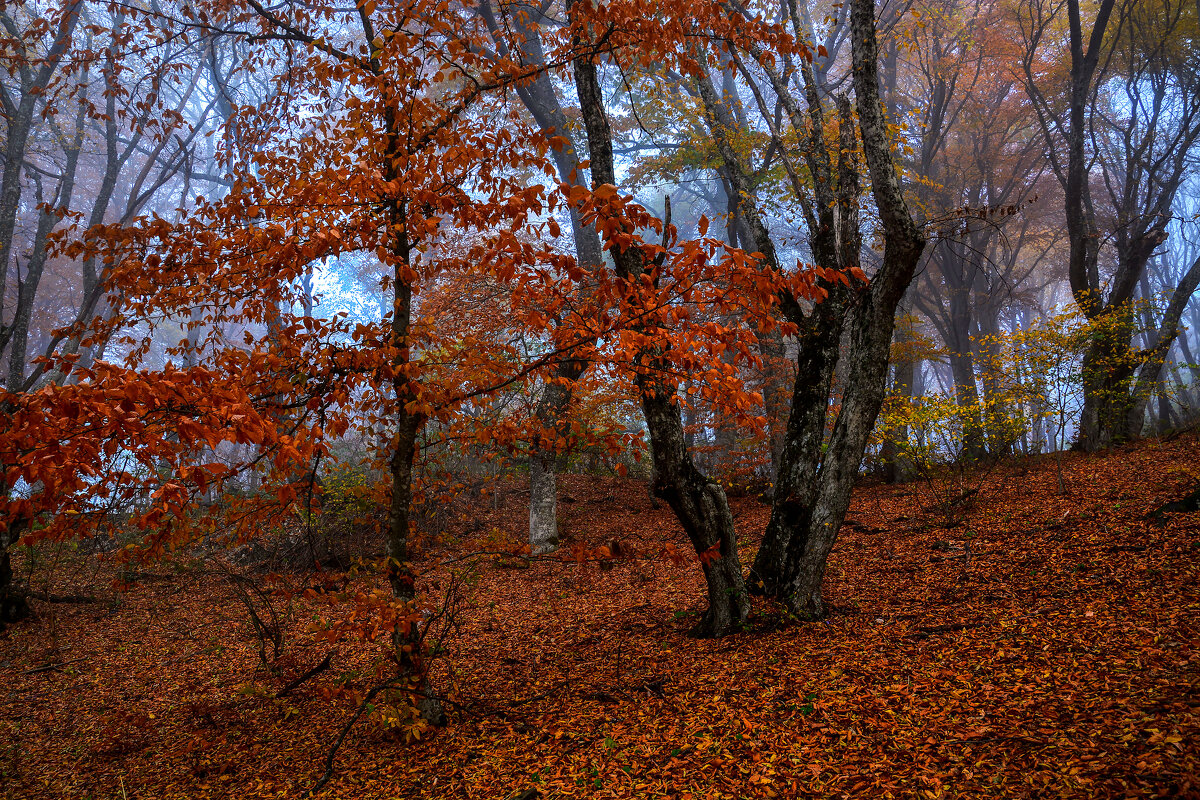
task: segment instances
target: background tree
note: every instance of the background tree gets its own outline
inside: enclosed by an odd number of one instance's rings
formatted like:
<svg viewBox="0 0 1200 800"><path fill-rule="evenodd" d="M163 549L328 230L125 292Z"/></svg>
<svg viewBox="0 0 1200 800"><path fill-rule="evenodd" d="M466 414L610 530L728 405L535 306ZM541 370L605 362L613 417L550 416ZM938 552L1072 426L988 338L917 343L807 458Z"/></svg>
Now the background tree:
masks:
<svg viewBox="0 0 1200 800"><path fill-rule="evenodd" d="M1157 363L1177 332L1177 317L1165 315L1149 349L1132 352L1133 296L1150 258L1165 240L1175 197L1195 160L1194 148L1200 135L1200 105L1196 100L1197 74L1188 32L1196 27L1194 3L1131 3L1103 0L1086 16L1078 0L1061 4L1031 3L1021 6L1020 19L1026 50L1023 60L1026 88L1037 112L1046 142L1046 156L1063 189L1070 254L1068 272L1072 295L1095 328L1084 366L1085 402L1078 443L1090 451L1139 434L1143 423L1138 408L1137 374L1143 365ZM1181 308L1196 287L1186 274L1168 306ZM1047 58L1047 50L1063 45L1070 56L1064 71ZM1157 380L1158 367L1146 368L1147 380Z"/></svg>

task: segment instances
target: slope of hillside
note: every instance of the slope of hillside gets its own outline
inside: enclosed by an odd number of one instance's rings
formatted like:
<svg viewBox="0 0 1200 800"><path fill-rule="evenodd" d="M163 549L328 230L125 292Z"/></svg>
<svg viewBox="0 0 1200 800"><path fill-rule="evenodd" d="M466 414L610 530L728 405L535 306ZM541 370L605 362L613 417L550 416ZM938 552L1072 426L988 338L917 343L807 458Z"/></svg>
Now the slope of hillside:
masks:
<svg viewBox="0 0 1200 800"><path fill-rule="evenodd" d="M1200 513L1147 515L1200 485L1200 441L1189 435L1092 456L1065 456L1066 495L1059 495L1053 459L1005 464L954 483L860 488L831 563L826 592L837 613L821 623L797 622L760 603L747 633L719 641L692 640L684 634L703 601L699 568L665 507L654 508L643 482L567 475L559 503L567 542L557 561L464 555L519 547L526 496L511 486L498 508L482 503L459 535L425 551L421 567L435 594L456 586L461 614L442 643L433 681L448 696L451 724L427 740L405 745L368 715L348 734L323 795L342 798L683 797L1095 797L1200 796ZM100 580L96 604L38 604L39 618L0 633L0 797L298 797L322 774L327 750L356 707L344 690L365 687L372 645L327 644L313 619L324 607L298 597L278 609L289 620L277 676L259 667L258 642L228 584L209 570L163 568L144 574L133 591L115 596ZM751 557L769 510L751 497L735 501L745 562ZM278 689L332 651L331 668L281 698ZM616 541L625 557L595 561L596 551Z"/></svg>

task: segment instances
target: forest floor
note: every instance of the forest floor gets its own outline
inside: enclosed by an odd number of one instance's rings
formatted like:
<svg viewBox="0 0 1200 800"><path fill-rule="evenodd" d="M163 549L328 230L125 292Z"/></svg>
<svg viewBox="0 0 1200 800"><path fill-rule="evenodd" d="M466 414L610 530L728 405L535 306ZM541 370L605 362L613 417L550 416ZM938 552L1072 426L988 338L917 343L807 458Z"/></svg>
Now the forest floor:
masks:
<svg viewBox="0 0 1200 800"><path fill-rule="evenodd" d="M559 508L569 544L594 549L615 539L655 555L671 544L684 556L588 561L538 562L483 558L463 587L463 614L435 663L433 683L449 697L449 725L423 740L406 744L367 715L350 731L322 796L338 798L691 797L1200 797L1200 514L1146 515L1200 485L1200 441L1194 433L1093 456L1064 455L1067 493L1060 495L1053 458L1018 461L967 475L961 488L978 491L948 514L936 506L941 484L860 487L830 563L825 594L837 612L820 624L791 621L759 604L749 632L721 640L696 640L685 634L704 604L699 566L665 506L653 509L644 482L566 475ZM129 592L113 592L103 567L77 555L39 573L54 576L53 592L95 592L96 603L36 603L36 617L0 632L0 798L216 798L300 797L322 775L327 750L357 705L329 694L335 682L354 685L379 646L327 643L312 620L329 609L299 597L291 602L278 676L260 667L258 641L229 583L211 569L185 564L148 568ZM479 503L472 536L423 552L424 585L448 586L460 552L518 546L525 527L524 496L513 485L498 505ZM757 499L735 500L744 563L749 563L769 512ZM275 694L334 649L331 668L281 699Z"/></svg>

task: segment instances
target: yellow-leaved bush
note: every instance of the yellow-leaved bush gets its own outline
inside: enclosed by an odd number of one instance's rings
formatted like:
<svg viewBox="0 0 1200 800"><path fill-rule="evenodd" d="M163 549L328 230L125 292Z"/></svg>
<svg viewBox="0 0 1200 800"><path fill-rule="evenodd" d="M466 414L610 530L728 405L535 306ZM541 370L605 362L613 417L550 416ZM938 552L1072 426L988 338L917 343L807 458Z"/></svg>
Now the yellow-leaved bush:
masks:
<svg viewBox="0 0 1200 800"><path fill-rule="evenodd" d="M1065 449L1082 405L1081 367L1083 352L1098 323L1089 323L1075 306L1062 312L1038 319L1022 329L994 336L972 338L977 386L974 402L963 402L952 392L930 392L916 398L893 393L885 401L874 431L875 452L881 452L884 441L891 443L895 457L904 459L919 472L968 460L967 433L972 425L980 425L989 452L997 456L1017 449L1030 453ZM928 359L947 356L914 330L908 347Z"/></svg>

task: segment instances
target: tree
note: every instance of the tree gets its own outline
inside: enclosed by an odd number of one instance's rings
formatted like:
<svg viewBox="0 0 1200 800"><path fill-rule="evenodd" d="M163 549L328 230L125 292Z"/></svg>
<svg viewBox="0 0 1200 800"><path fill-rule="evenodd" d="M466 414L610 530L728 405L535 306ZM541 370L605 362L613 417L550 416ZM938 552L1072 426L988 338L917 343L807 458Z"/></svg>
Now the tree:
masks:
<svg viewBox="0 0 1200 800"><path fill-rule="evenodd" d="M998 335L1001 309L1015 297L1038 264L1021 245L1043 228L1027 208L1039 192L1044 167L1040 134L1011 65L1015 51L1000 8L978 3L942 3L910 24L916 67L900 82L895 103L912 114L913 160L915 198L935 236L921 278L909 295L910 303L933 323L946 347L955 397L967 423L964 432L966 457L979 459L989 448L997 455L1009 447L982 411L982 405L994 406L994 385L977 377L977 361L989 357L976 344Z"/></svg>
<svg viewBox="0 0 1200 800"><path fill-rule="evenodd" d="M546 53L541 38L543 28L552 24L546 10L532 6L494 5L488 0L477 7L499 52L534 70L532 79L514 88L519 98L536 122L542 135L559 143L551 154L559 181L568 185L581 185L583 171L569 123L548 68ZM566 436L565 417L572 401L573 387L587 368L587 362L576 357L558 360L552 377L545 382L535 415L538 430L533 435L529 452L530 488L529 545L535 555L556 549L559 541L556 505L557 464ZM588 272L604 266L600 243L595 231L583 225L577 207L567 207L577 263ZM514 39L511 49L507 39Z"/></svg>
<svg viewBox="0 0 1200 800"><path fill-rule="evenodd" d="M792 5L790 36L744 9L702 17L707 38L728 44L708 52L717 60L732 60L755 93L774 153L778 153L808 223L815 267L796 270L785 267L767 228L738 145L748 135L717 92L708 70L709 56L695 44L680 66L695 82L722 167L755 252L753 262L774 293L773 311L800 340L790 414L785 430L771 521L751 574L752 589L776 596L807 616L820 617L825 611L820 589L826 560L849 502L849 493L883 396L895 309L911 277L924 242L902 199L879 102L873 9L869 4L852 12L857 109L864 149L885 241L883 264L869 282L859 269L858 176L852 157L857 148L850 100L837 102L840 135L826 141L826 98L818 92L799 14ZM669 351L644 345L638 357L638 380L654 459L655 491L671 505L701 558L709 587L709 609L699 631L718 635L735 628L745 612L732 520L721 490L697 469L687 449L672 382L665 380ZM611 137L593 61L579 58L575 63L576 84L588 131L595 192L613 181ZM768 126L775 115L736 50L753 57L801 143L816 195L812 201L789 157L782 132ZM850 342L841 407L827 441L825 425L832 380L844 331ZM612 249L619 277L636 279L656 263L643 246ZM808 114L795 102L783 75L803 75ZM613 43L616 30L593 23ZM831 141L837 148L836 170L827 153ZM780 52L768 52L762 41L776 42ZM647 343L666 339L656 332ZM820 300L806 310L808 298Z"/></svg>
<svg viewBox="0 0 1200 800"><path fill-rule="evenodd" d="M1189 31L1194 29L1196 6L1184 2L1124 3L1102 0L1086 19L1079 0L1066 0L1065 4L1027 3L1020 18L1026 50L1023 60L1026 88L1039 118L1051 167L1063 187L1070 254L1068 272L1072 296L1093 325L1094 334L1084 361L1085 402L1079 429L1079 444L1086 450L1097 450L1141 433L1140 398L1158 378L1158 365L1177 334L1178 318L1173 309L1182 309L1197 285L1188 274L1181 280L1149 348L1132 352L1133 296L1150 257L1164 241L1177 191L1195 162L1194 148L1200 136L1200 107L1195 90L1197 75ZM1064 76L1044 51L1062 43L1069 54L1065 92L1058 90Z"/></svg>
<svg viewBox="0 0 1200 800"><path fill-rule="evenodd" d="M197 88L204 61L195 57L200 45L173 42L145 49L138 40L155 41L154 31L119 11L72 1L36 17L28 8L0 8L6 76L0 84L6 139L0 207L0 350L7 367L0 403L13 435L29 450L8 450L0 487L9 514L0 521L0 603L10 617L24 606L11 584L9 548L34 524L37 512L55 507L53 492L28 481L25 462L44 447L25 438L40 413L54 406L48 398L31 396L67 381L71 365L84 367L72 378L77 381L119 327L106 300L108 266L93 254L79 259L63 246L82 229L116 219L125 221L159 205L180 175L189 174L197 136L204 130L212 103L197 102ZM91 474L101 466L65 463L62 468ZM98 410L83 397L69 399L69 408ZM138 73L145 82L130 87L125 74ZM87 431L67 426L76 435L89 438Z"/></svg>
<svg viewBox="0 0 1200 800"><path fill-rule="evenodd" d="M896 172L879 95L874 10L870 2L853 5L850 16L856 117L884 243L882 263L868 282L858 266L861 237L857 207L859 188L853 115L848 97L836 100L838 135L826 137L829 96L823 94L808 63L813 54L802 46L794 72L801 77L807 112L802 111L774 60L755 44L747 50L763 73L798 141L806 143L804 155L812 190L802 184L799 170L784 161L793 193L804 209L816 282L823 299L808 311L795 299L782 294L778 309L797 335L796 377L770 520L749 578L751 589L786 602L795 612L814 619L827 613L821 590L826 563L849 502L851 489L885 391L888 355L897 307L912 277L925 241L907 209ZM700 80L714 135L756 244L766 265L777 271L783 266L730 140L736 124L722 112L714 92ZM827 436L826 427L834 374L839 365L844 372L838 412ZM807 30L794 3L787 8L794 36L802 42ZM765 121L773 117L760 92L755 96ZM782 131L771 130L773 143L783 143ZM830 141L836 143L836 161L829 158ZM843 334L848 338L848 350L841 353Z"/></svg>
<svg viewBox="0 0 1200 800"><path fill-rule="evenodd" d="M69 253L112 265L104 283L114 299L108 326L137 322L120 366L97 359L91 367L60 358L55 367L78 378L76 396L54 389L25 404L47 429L52 411L72 402L87 412L78 434L92 449L137 447L143 471L124 479L129 487L156 486L157 505L141 519L155 529L148 553L188 542L181 516L198 493L250 469L267 469L275 491L234 507L243 517L296 502L312 490L314 462L328 454L330 440L354 428L386 441L378 458L390 478L386 571L395 600L380 605L393 625L395 658L415 699L430 699L413 630L418 589L407 565L416 453L426 423L452 425L459 408L573 362L609 359L628 369L638 390L654 459L654 490L671 505L703 563L710 606L697 631L717 635L737 630L749 609L732 517L722 488L699 469L688 449L679 393L681 376L703 376L703 394L746 416L764 399L745 393L735 362L753 358L752 346L782 353L782 332L799 338L791 413L783 428L771 527L754 569L757 588L814 617L824 613L821 580L883 392L895 311L925 243L903 200L878 95L873 9L866 3L851 12L855 100L825 92L797 8L789 7L790 31L740 8L669 9L664 21L641 20L636 8L569 5L570 36L560 40L550 62L571 65L590 157L590 187L569 177L553 189L534 180L555 174L554 152L569 145L507 102L505 90L534 86L547 69L544 58L524 58L525 32L496 49L498 28L476 15L414 1L334 10L247 2L246 7L144 11L180 41L216 37L240 42L241 71L269 77L270 92L242 105L222 91L221 192L194 199L177 222L152 214L96 226ZM617 67L686 81L700 103L751 254L708 236L703 219L696 238L680 240L666 206L661 220L622 194L599 70L605 56ZM785 264L769 231L736 141L740 122L716 92L711 66L727 61L726 85L739 75L763 113L767 146L806 217L813 264ZM549 343L531 359L479 325L440 330L424 313L418 296L438 286L468 286L473 276L509 292L512 322ZM316 316L308 276L322 263L351 257L377 260L390 303L376 321ZM579 220L578 242L595 230L612 257L613 270L566 255L552 243L560 231L550 218L564 201ZM882 261L869 280L861 269L859 135L880 222ZM178 320L206 331L164 351L188 366L150 369L155 331ZM18 451L12 476L50 488L64 481ZM256 446L233 465L217 466L204 455L224 442ZM145 441L173 416L179 431L158 449ZM764 85L792 127L787 135L772 125ZM835 370L841 370L838 412L826 432ZM791 154L799 144L811 184L805 184ZM806 111L794 100L786 74L801 82ZM104 403L121 390L133 397L103 414ZM210 386L211 404L179 386ZM85 482L74 484L84 505L93 494Z"/></svg>
<svg viewBox="0 0 1200 800"><path fill-rule="evenodd" d="M653 490L670 504L701 560L708 588L709 607L696 632L721 636L738 628L749 611L732 517L723 489L698 471L687 448L666 339L656 311L657 272L665 265L666 251L646 247L636 236L637 219L610 217L599 220L614 261L617 278L627 285L633 314L641 319L631 327L637 338L630 355L649 436L654 468ZM599 53L616 31L594 5L575 2L569 4L575 46L583 52L571 62L587 136L592 183L592 201L620 209L624 204L617 196L612 138L596 64ZM664 230L664 244L668 243L663 223L643 218L643 224L654 224ZM652 291L648 297L641 290L643 286Z"/></svg>

